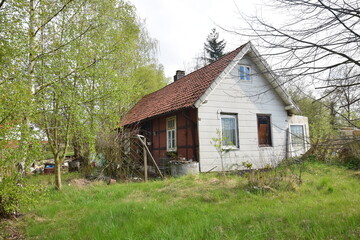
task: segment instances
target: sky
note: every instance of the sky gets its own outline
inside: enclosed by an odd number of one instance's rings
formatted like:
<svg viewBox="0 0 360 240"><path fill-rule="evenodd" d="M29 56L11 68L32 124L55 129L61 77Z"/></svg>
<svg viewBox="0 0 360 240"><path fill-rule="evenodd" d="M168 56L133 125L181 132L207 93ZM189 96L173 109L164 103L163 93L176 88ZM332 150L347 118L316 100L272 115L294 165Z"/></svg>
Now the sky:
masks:
<svg viewBox="0 0 360 240"><path fill-rule="evenodd" d="M145 20L145 24L150 36L158 41L158 62L164 66L165 76L172 78L175 74L176 70L189 70L195 58L202 50L207 37L213 27L219 31L219 40L224 39L227 43L225 51L230 51L238 47L249 40L243 39L222 29L239 29L239 25L243 24L240 17L238 10L241 6L241 12L245 13L251 13L256 10L259 11L261 0L253 0L249 1L241 0L237 0L235 5L235 0L130 0L137 10L137 14L141 19Z"/></svg>

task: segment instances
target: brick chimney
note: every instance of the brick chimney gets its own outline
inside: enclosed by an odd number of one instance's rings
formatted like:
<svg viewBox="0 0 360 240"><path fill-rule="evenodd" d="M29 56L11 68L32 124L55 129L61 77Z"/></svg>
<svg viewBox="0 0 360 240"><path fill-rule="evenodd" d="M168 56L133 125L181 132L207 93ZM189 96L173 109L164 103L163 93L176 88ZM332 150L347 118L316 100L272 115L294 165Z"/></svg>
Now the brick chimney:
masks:
<svg viewBox="0 0 360 240"><path fill-rule="evenodd" d="M175 75L174 76L174 82L185 76L185 71L179 70L177 70Z"/></svg>

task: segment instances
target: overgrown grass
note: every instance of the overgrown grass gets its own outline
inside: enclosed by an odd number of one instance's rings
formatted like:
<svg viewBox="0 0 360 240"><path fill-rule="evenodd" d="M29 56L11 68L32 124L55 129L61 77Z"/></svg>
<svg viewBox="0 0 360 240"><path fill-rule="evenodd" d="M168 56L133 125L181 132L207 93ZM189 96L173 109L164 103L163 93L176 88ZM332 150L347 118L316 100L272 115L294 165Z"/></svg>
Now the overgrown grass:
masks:
<svg viewBox="0 0 360 240"><path fill-rule="evenodd" d="M302 184L291 190L281 188L256 194L248 190L249 182L248 177L230 176L224 178L215 174L208 174L144 183L129 183L110 185L99 183L85 186L68 183L61 192L51 190L46 200L40 203L25 215L23 221L26 238L31 239L358 239L360 235L360 209L359 205L360 193L359 179L354 173L344 168L316 163L308 163L302 174Z"/></svg>

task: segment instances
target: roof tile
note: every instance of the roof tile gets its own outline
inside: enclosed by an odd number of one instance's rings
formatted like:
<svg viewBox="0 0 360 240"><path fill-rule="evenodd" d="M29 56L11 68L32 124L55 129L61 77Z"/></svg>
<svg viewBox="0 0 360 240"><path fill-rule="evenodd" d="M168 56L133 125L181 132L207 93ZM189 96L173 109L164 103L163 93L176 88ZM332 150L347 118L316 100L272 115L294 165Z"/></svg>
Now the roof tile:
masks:
<svg viewBox="0 0 360 240"><path fill-rule="evenodd" d="M162 114L174 111L193 106L197 100L201 97L213 82L225 69L245 45L242 46L227 54L217 61L193 72L170 84L154 92L143 97L130 111L126 113L122 120L121 125L123 126L141 121Z"/></svg>

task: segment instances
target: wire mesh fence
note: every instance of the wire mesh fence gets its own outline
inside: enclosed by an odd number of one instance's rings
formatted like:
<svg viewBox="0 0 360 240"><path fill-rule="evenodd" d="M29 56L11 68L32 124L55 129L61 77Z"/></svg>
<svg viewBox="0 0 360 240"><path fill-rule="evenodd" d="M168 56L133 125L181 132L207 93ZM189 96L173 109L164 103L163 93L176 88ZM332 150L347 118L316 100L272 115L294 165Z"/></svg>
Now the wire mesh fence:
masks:
<svg viewBox="0 0 360 240"><path fill-rule="evenodd" d="M149 158L150 151L145 148L146 140L145 142L139 138L138 132L137 128L132 130L125 130L110 134L104 134L97 139L97 151L103 155L104 159L104 171L105 175L118 179L122 179L141 180L145 178L145 170L149 177L156 177L160 176L159 172L156 172L156 162L151 160L151 155Z"/></svg>
<svg viewBox="0 0 360 240"><path fill-rule="evenodd" d="M311 149L304 156L313 156L317 159L321 161L327 161L325 162L334 161L345 162L354 160L360 161L360 136L333 136L321 141L319 140L311 145Z"/></svg>

